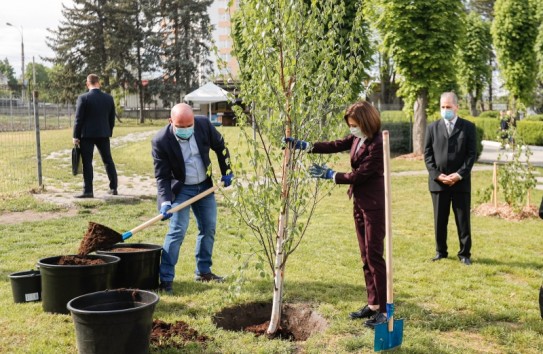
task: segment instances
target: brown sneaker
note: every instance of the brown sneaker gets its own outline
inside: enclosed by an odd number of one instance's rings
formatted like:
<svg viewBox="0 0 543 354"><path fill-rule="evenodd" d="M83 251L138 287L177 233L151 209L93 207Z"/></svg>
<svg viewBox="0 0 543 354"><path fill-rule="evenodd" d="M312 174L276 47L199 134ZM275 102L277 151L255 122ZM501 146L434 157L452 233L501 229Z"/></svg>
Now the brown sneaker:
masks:
<svg viewBox="0 0 543 354"><path fill-rule="evenodd" d="M219 276L214 274L215 273L207 273L205 274L200 274L195 276L195 281L204 282L208 282L213 281L221 283L224 282L224 277Z"/></svg>

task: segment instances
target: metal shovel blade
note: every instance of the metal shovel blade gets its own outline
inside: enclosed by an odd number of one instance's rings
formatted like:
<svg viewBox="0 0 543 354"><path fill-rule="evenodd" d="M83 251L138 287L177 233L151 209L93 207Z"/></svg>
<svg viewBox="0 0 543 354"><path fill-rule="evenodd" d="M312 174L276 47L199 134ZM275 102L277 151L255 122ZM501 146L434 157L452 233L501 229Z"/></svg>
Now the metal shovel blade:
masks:
<svg viewBox="0 0 543 354"><path fill-rule="evenodd" d="M383 323L375 326L374 349L376 352L383 351L389 351L394 350L400 347L402 343L403 339L403 319L397 320L393 319L393 330L389 332L388 322Z"/></svg>

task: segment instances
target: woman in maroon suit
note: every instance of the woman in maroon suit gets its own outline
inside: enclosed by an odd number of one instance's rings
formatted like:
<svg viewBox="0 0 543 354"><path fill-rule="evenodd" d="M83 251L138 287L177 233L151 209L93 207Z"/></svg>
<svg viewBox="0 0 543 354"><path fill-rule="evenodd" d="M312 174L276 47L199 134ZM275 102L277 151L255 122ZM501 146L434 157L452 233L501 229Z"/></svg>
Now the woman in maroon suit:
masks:
<svg viewBox="0 0 543 354"><path fill-rule="evenodd" d="M380 117L378 112L369 102L361 101L353 104L345 111L344 119L351 132L346 138L329 142L318 142L313 144L291 138L285 139L296 149L306 149L311 153L328 154L350 150L351 172L336 172L325 166L314 165L308 170L313 177L333 180L337 184L349 184L348 196L353 198L355 227L362 260L367 293L367 305L356 311L349 314L351 319L369 318L364 324L372 328L378 324L386 322L386 266L383 255L384 251L385 225L385 208L383 152Z"/></svg>

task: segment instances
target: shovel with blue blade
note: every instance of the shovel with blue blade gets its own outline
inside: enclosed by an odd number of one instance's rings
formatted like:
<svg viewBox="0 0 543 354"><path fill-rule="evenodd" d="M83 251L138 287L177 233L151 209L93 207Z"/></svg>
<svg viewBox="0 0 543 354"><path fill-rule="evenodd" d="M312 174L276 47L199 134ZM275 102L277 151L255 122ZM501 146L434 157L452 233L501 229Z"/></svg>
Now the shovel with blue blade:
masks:
<svg viewBox="0 0 543 354"><path fill-rule="evenodd" d="M403 319L398 320L394 319L393 288L392 250L391 204L391 188L390 165L390 154L389 131L383 131L384 174L385 184L385 205L386 243L386 250L385 254L386 258L387 302L386 308L387 312L387 322L375 326L374 349L376 352L383 351L389 351L397 349L401 346L403 339Z"/></svg>

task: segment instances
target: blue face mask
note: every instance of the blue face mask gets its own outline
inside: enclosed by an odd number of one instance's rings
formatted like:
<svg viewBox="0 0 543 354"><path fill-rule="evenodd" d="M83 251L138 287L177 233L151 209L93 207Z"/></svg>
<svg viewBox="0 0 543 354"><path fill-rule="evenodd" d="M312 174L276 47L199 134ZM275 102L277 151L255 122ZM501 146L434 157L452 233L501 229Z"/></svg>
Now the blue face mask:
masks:
<svg viewBox="0 0 543 354"><path fill-rule="evenodd" d="M441 114L442 118L448 121L451 121L455 116L455 114L453 110L451 109L441 109Z"/></svg>
<svg viewBox="0 0 543 354"><path fill-rule="evenodd" d="M175 135L179 138L184 140L188 140L193 134L194 130L194 126L190 126L192 127L182 128L178 128L174 127L175 131Z"/></svg>

